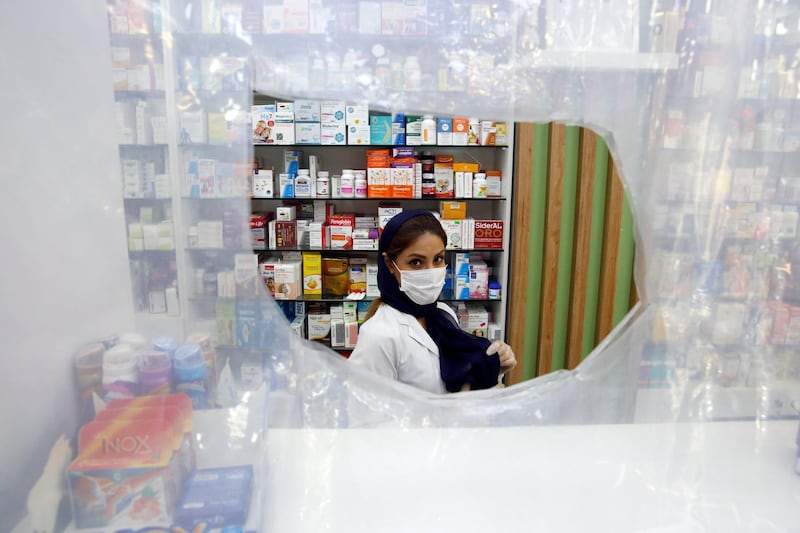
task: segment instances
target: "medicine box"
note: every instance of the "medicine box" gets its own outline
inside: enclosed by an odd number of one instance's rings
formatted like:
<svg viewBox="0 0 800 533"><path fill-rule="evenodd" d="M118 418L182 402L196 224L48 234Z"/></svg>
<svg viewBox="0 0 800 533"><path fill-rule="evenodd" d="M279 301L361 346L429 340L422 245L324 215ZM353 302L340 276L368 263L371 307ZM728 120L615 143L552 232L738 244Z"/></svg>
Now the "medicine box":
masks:
<svg viewBox="0 0 800 533"><path fill-rule="evenodd" d="M328 297L343 297L348 294L349 282L349 260L345 257L323 257L322 261L323 283L323 296Z"/></svg>
<svg viewBox="0 0 800 533"><path fill-rule="evenodd" d="M369 126L369 110L368 105L358 104L347 104L345 111L345 119L347 125L358 126Z"/></svg>
<svg viewBox="0 0 800 533"><path fill-rule="evenodd" d="M503 245L504 229L504 222L501 220L475 220L474 239L474 247L481 249L502 249Z"/></svg>
<svg viewBox="0 0 800 533"><path fill-rule="evenodd" d="M390 145L392 140L392 126L391 117L387 115L376 116L378 115L370 117L370 144L375 145Z"/></svg>
<svg viewBox="0 0 800 533"><path fill-rule="evenodd" d="M278 263L274 265L275 286L275 299L282 299L289 300L296 299L301 295L302 277L302 263L299 261L295 262L288 262Z"/></svg>
<svg viewBox="0 0 800 533"><path fill-rule="evenodd" d="M448 201L441 201L439 205L440 209L439 210L442 219L462 219L466 218L466 208L467 210L466 202Z"/></svg>
<svg viewBox="0 0 800 533"><path fill-rule="evenodd" d="M347 126L343 122L321 123L321 145L345 145L347 138Z"/></svg>
<svg viewBox="0 0 800 533"><path fill-rule="evenodd" d="M446 248L449 249L460 249L462 246L462 220L440 219L440 223L447 237Z"/></svg>
<svg viewBox="0 0 800 533"><path fill-rule="evenodd" d="M320 122L321 118L320 111L320 101L316 100L295 100L294 105L295 120L297 123L304 122Z"/></svg>
<svg viewBox="0 0 800 533"><path fill-rule="evenodd" d="M304 252L302 256L303 260L303 292L304 296L322 296L322 258L320 253L308 252Z"/></svg>
<svg viewBox="0 0 800 533"><path fill-rule="evenodd" d="M174 522L186 530L195 530L196 526L212 524L217 527L246 524L249 509L253 484L253 468L249 465L201 469L194 472L187 481L180 501L175 510Z"/></svg>
<svg viewBox="0 0 800 533"><path fill-rule="evenodd" d="M437 145L443 146L453 145L453 122L452 118L441 118L437 118Z"/></svg>
<svg viewBox="0 0 800 533"><path fill-rule="evenodd" d="M183 440L183 427L179 420L153 414L153 418L125 420L112 419L89 422L80 429L78 440L78 456L70 465L67 472L68 485L75 524L78 528L107 527L117 518L136 529L158 521L171 521L169 510L174 508L176 495L180 493L180 457L177 452ZM147 499L155 500L149 506L154 510L145 516L138 512L139 507L148 503Z"/></svg>
<svg viewBox="0 0 800 533"><path fill-rule="evenodd" d="M366 125L347 125L347 145L369 145L371 141L370 137L371 133L370 127L367 123Z"/></svg>
<svg viewBox="0 0 800 533"><path fill-rule="evenodd" d="M346 106L345 102L337 100L323 100L320 104L320 122L329 124L334 123L345 125L346 111Z"/></svg>
<svg viewBox="0 0 800 533"><path fill-rule="evenodd" d="M349 294L365 294L367 287L367 274L366 270L367 266L367 259L360 257L351 257L349 264Z"/></svg>
<svg viewBox="0 0 800 533"><path fill-rule="evenodd" d="M307 319L308 323L308 340L324 340L330 338L331 326L331 317L329 313L323 313L309 312Z"/></svg>
<svg viewBox="0 0 800 533"><path fill-rule="evenodd" d="M314 122L304 123L296 122L294 126L295 128L295 132L296 144L322 144L321 127L320 122Z"/></svg>
<svg viewBox="0 0 800 533"><path fill-rule="evenodd" d="M273 169L258 169L253 177L253 198L272 198L274 194L274 178Z"/></svg>

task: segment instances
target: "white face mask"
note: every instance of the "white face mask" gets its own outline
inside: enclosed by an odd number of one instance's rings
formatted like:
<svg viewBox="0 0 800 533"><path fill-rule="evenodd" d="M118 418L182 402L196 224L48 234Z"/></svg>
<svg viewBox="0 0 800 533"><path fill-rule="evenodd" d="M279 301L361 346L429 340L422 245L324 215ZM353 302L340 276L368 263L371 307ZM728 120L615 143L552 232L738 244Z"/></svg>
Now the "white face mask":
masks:
<svg viewBox="0 0 800 533"><path fill-rule="evenodd" d="M414 302L419 305L428 305L435 302L439 296L444 285L446 274L446 267L417 270L400 270L393 261L395 267L400 273L401 278L400 289L403 292Z"/></svg>

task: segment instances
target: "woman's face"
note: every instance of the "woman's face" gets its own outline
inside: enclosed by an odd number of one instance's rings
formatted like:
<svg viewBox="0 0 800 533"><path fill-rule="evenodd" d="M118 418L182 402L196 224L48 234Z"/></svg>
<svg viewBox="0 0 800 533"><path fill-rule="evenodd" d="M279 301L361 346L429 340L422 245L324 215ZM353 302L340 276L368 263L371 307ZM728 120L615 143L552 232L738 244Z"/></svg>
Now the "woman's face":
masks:
<svg viewBox="0 0 800 533"><path fill-rule="evenodd" d="M440 237L432 233L425 233L419 237L414 241L395 258L395 263L400 270L419 270L435 268L440 268L445 266L445 244ZM399 283L401 282L399 273L392 263L391 259L384 254L388 266Z"/></svg>

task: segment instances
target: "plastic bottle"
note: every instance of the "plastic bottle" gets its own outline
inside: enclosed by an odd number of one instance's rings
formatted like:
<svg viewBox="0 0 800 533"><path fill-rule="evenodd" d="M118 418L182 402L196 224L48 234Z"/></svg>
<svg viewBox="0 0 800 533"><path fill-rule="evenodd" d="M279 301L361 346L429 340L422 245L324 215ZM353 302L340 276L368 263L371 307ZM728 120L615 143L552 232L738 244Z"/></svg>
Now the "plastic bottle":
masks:
<svg viewBox="0 0 800 533"><path fill-rule="evenodd" d="M209 401L208 372L202 349L198 344L191 343L179 346L176 350L173 361L173 369L176 392L187 394L191 399L193 409L204 409L208 407Z"/></svg>
<svg viewBox="0 0 800 533"><path fill-rule="evenodd" d="M376 83L380 88L389 88L391 85L391 69L389 57L382 57L377 59L375 71L374 75Z"/></svg>
<svg viewBox="0 0 800 533"><path fill-rule="evenodd" d="M405 90L414 91L420 90L421 86L421 81L422 75L421 68L417 56L407 56L403 65L403 87Z"/></svg>
<svg viewBox="0 0 800 533"><path fill-rule="evenodd" d="M311 181L309 169L299 169L297 175L294 180L294 194L295 198L311 198Z"/></svg>
<svg viewBox="0 0 800 533"><path fill-rule="evenodd" d="M434 119L433 115L427 114L423 115L421 136L423 145L436 145L436 122Z"/></svg>
<svg viewBox="0 0 800 533"><path fill-rule="evenodd" d="M487 198L487 183L486 174L482 172L476 172L473 177L473 198Z"/></svg>
<svg viewBox="0 0 800 533"><path fill-rule="evenodd" d="M153 349L158 351L165 352L171 357L173 357L178 345L176 341L173 337L169 336L161 336L153 339Z"/></svg>
<svg viewBox="0 0 800 533"><path fill-rule="evenodd" d="M496 280L490 280L488 287L488 295L489 299L495 300L499 300L501 296L501 287L500 283Z"/></svg>
<svg viewBox="0 0 800 533"><path fill-rule="evenodd" d="M403 66L400 61L393 61L390 68L391 76L390 86L394 89L398 90L402 90L404 85L403 74Z"/></svg>
<svg viewBox="0 0 800 533"><path fill-rule="evenodd" d="M330 197L330 185L329 172L320 170L317 174L316 187L316 196L320 198L326 198Z"/></svg>
<svg viewBox="0 0 800 533"><path fill-rule="evenodd" d="M355 177L352 170L348 169L343 169L340 177L341 183L341 198L353 198L354 192L355 182L354 184Z"/></svg>
<svg viewBox="0 0 800 533"><path fill-rule="evenodd" d="M354 170L354 194L356 198L367 198L368 194L368 184L365 170Z"/></svg>
<svg viewBox="0 0 800 533"><path fill-rule="evenodd" d="M139 333L131 332L120 335L119 340L119 344L126 344L131 347L135 350L141 350L149 348L149 342L147 337Z"/></svg>
<svg viewBox="0 0 800 533"><path fill-rule="evenodd" d="M128 344L120 343L104 352L102 370L103 396L106 401L117 399L130 398L136 395L138 388L137 354L134 348Z"/></svg>
<svg viewBox="0 0 800 533"><path fill-rule="evenodd" d="M141 352L139 360L139 395L156 395L169 394L172 390L172 364L170 356L167 352L155 350Z"/></svg>
<svg viewBox="0 0 800 533"><path fill-rule="evenodd" d="M78 387L82 394L89 394L92 392L100 392L103 382L102 378L103 358L105 347L102 343L98 342L84 346L75 353L75 359L76 379Z"/></svg>
<svg viewBox="0 0 800 533"><path fill-rule="evenodd" d="M435 156L429 152L423 152L423 155L420 157L420 161L422 173L422 198L435 197L436 187L434 171L435 163Z"/></svg>

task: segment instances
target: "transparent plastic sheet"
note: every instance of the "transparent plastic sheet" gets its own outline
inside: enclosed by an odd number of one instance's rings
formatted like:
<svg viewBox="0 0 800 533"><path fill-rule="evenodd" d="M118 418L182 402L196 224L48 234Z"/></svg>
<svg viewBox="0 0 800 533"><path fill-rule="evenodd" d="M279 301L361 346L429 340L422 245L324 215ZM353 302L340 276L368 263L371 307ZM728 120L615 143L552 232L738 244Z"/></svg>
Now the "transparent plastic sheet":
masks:
<svg viewBox="0 0 800 533"><path fill-rule="evenodd" d="M373 109L487 116L518 122L562 122L587 126L604 136L624 181L636 223L636 281L641 300L624 322L574 371L559 371L503 389L437 397L364 373L332 351L294 335L278 306L259 288L266 337L251 349L231 350L226 359L239 366L255 354L268 381L267 423L258 414L261 398L237 391L227 408L197 413L194 439L210 467L252 462L262 483L253 500L259 530L476 530L497 527L509 530L700 531L792 531L797 527L796 410L800 377L795 278L799 156L794 105L798 93L795 57L800 6L782 2L664 5L626 1L405 2L404 9L418 8L427 34L406 38L359 34L358 11L399 2L324 1L313 5L327 25L320 33L254 35L234 16L227 35L202 35L204 2L138 4L161 20L160 37L176 48L148 60L164 66L164 77L176 79L173 118L195 108L224 115L226 122L248 126L252 91L288 99L329 97L368 102ZM379 50L422 58L421 91L384 87L373 76ZM233 85L199 87L190 57L245 64L249 76L225 81ZM183 154L181 162L209 158L248 165L253 152L248 135ZM356 68L331 87L313 84L312 60L349 52ZM228 194L210 208L244 224L249 207L245 195ZM674 49L655 42L652 21L680 27ZM211 326L198 319L213 300L189 303L189 330L206 332ZM460 91L440 90L442 67L460 82ZM186 236L199 219L183 219L176 212L176 234ZM242 14L277 2L242 2ZM530 508L530 517L513 516Z"/></svg>

